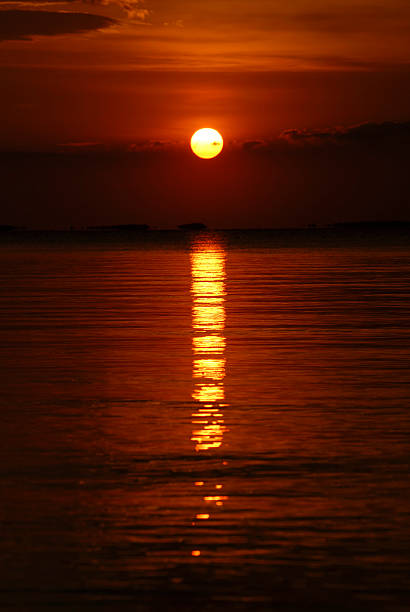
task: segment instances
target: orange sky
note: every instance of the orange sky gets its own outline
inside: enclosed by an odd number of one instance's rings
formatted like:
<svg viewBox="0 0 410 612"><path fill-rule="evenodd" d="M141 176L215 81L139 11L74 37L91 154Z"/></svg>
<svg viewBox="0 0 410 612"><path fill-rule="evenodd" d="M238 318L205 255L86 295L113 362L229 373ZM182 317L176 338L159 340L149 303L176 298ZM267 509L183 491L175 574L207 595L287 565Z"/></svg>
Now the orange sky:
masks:
<svg viewBox="0 0 410 612"><path fill-rule="evenodd" d="M195 129L204 125L216 126L228 140L269 137L287 128L325 127L375 121L407 119L410 106L410 6L408 0L351 0L347 1L297 0L287 4L273 0L146 0L86 2L69 2L38 0L0 1L0 72L3 85L0 112L7 119L0 144L3 148L47 148L71 142L130 143L154 139L175 142L185 141Z"/></svg>

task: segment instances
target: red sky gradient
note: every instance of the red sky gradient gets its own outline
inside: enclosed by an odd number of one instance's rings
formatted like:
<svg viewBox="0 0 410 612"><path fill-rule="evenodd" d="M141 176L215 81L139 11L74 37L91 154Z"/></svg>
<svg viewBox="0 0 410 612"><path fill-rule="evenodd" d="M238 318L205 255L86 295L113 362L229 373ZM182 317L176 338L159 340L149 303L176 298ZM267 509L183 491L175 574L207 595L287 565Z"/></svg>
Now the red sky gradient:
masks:
<svg viewBox="0 0 410 612"><path fill-rule="evenodd" d="M352 149L357 124L379 125L371 135L373 162L383 170L386 166L386 137L394 150L389 177L385 177L386 195L404 189L408 151L408 122L410 118L410 7L408 0L352 0L346 1L296 0L287 4L273 0L172 0L64 2L58 0L0 1L0 76L2 84L0 150L49 152L130 151L143 151L168 151L166 163L163 152L156 160L150 152L151 170L134 170L139 186L154 170L169 183L185 154L192 132L203 126L216 127L224 137L226 149L214 168L223 177L233 160L250 179L262 171L255 193L261 207L261 223L285 223L284 215L274 216L270 207L272 193L287 199L294 188L290 163L300 172L312 163L312 139L303 139L304 161L295 162L295 155L265 145L278 139L282 146L289 130L354 133L353 139L343 141L344 156L337 154L342 169L353 172L351 160L362 159L370 177L371 163L356 147L363 147L363 133ZM47 179L46 167L37 160L38 189L48 190L53 178ZM256 162L256 152L244 154L248 142L263 142L265 163ZM135 190L130 189L125 209L115 212L128 222ZM322 154L311 170L326 178L324 170L329 156ZM240 192L222 182L217 189L227 197L240 197ZM185 216L189 188L181 197L175 184L175 201L185 201L179 216ZM408 199L401 192L399 210L401 217L408 217ZM87 174L88 195L100 198L98 188ZM248 221L231 209L229 221L241 224ZM55 215L52 225L69 222L68 215ZM281 165L285 168L276 187L271 181ZM84 221L98 221L91 205ZM405 127L386 136L386 129L393 124ZM314 221L309 215L299 212L294 219ZM42 225L50 211L41 211L37 220ZM101 218L112 220L108 203ZM11 196L12 219L18 222L15 205ZM363 182L358 191L365 194L371 187ZM372 209L367 205L362 212L367 217ZM164 224L170 223L169 215L162 214ZM293 138L290 148L301 147ZM146 198L146 183L139 197ZM210 211L199 209L199 217ZM8 193L13 194L13 185L8 185Z"/></svg>

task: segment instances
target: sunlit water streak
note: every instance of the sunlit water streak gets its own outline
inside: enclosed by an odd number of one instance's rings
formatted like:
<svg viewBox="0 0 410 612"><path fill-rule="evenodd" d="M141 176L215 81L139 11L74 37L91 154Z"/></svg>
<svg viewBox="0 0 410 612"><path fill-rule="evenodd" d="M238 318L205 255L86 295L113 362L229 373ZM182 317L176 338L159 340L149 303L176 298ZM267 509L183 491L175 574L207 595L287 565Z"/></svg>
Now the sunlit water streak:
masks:
<svg viewBox="0 0 410 612"><path fill-rule="evenodd" d="M224 380L226 373L226 339L223 334L225 327L225 252L219 242L208 240L198 240L193 244L191 256L193 313L192 325L193 331L193 377L195 385L192 397L198 404L192 414L192 422L194 426L191 439L195 443L195 452L204 452L222 448L224 435L227 430L223 409L229 406L225 403ZM194 482L194 486L200 486L203 501L207 507L204 511L197 513L192 524L195 529L198 525L197 521L210 520L214 518L208 511L210 506L221 507L229 497L215 494L223 488L224 484L202 481L200 485ZM202 551L196 548L192 551L192 556L199 557ZM214 495L209 495L210 490Z"/></svg>
<svg viewBox="0 0 410 612"><path fill-rule="evenodd" d="M279 243L277 234L244 234L243 240L222 233L195 238L150 237L126 241L65 236L56 245L48 237L0 248L1 443L0 447L2 587L0 605L17 609L190 610L270 610L407 611L409 602L410 496L408 488L410 324L410 249L407 245L358 243L323 247L318 234L298 248L298 236L289 236L294 248Z"/></svg>

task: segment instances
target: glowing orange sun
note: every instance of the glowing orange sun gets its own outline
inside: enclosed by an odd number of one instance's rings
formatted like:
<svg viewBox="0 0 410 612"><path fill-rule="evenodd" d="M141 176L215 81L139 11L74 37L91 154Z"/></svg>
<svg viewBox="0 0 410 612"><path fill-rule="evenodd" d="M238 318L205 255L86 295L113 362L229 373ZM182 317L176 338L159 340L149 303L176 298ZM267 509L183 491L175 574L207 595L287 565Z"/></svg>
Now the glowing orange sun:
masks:
<svg viewBox="0 0 410 612"><path fill-rule="evenodd" d="M191 139L191 148L195 155L203 159L210 159L219 155L223 147L223 138L219 132L210 128L202 128L194 133Z"/></svg>

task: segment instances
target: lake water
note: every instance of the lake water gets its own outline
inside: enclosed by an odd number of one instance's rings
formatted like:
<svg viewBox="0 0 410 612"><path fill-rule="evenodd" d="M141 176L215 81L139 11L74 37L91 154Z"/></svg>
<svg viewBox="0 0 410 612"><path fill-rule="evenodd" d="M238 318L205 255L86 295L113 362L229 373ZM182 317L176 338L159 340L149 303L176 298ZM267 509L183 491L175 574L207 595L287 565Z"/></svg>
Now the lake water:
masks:
<svg viewBox="0 0 410 612"><path fill-rule="evenodd" d="M308 232L222 232L191 234L160 232L139 235L68 233L6 235L0 247L1 437L1 604L4 609L137 611L176 610L214 611L223 610L408 611L410 603L410 496L408 483L410 440L410 241L407 236L369 237L319 230Z"/></svg>

